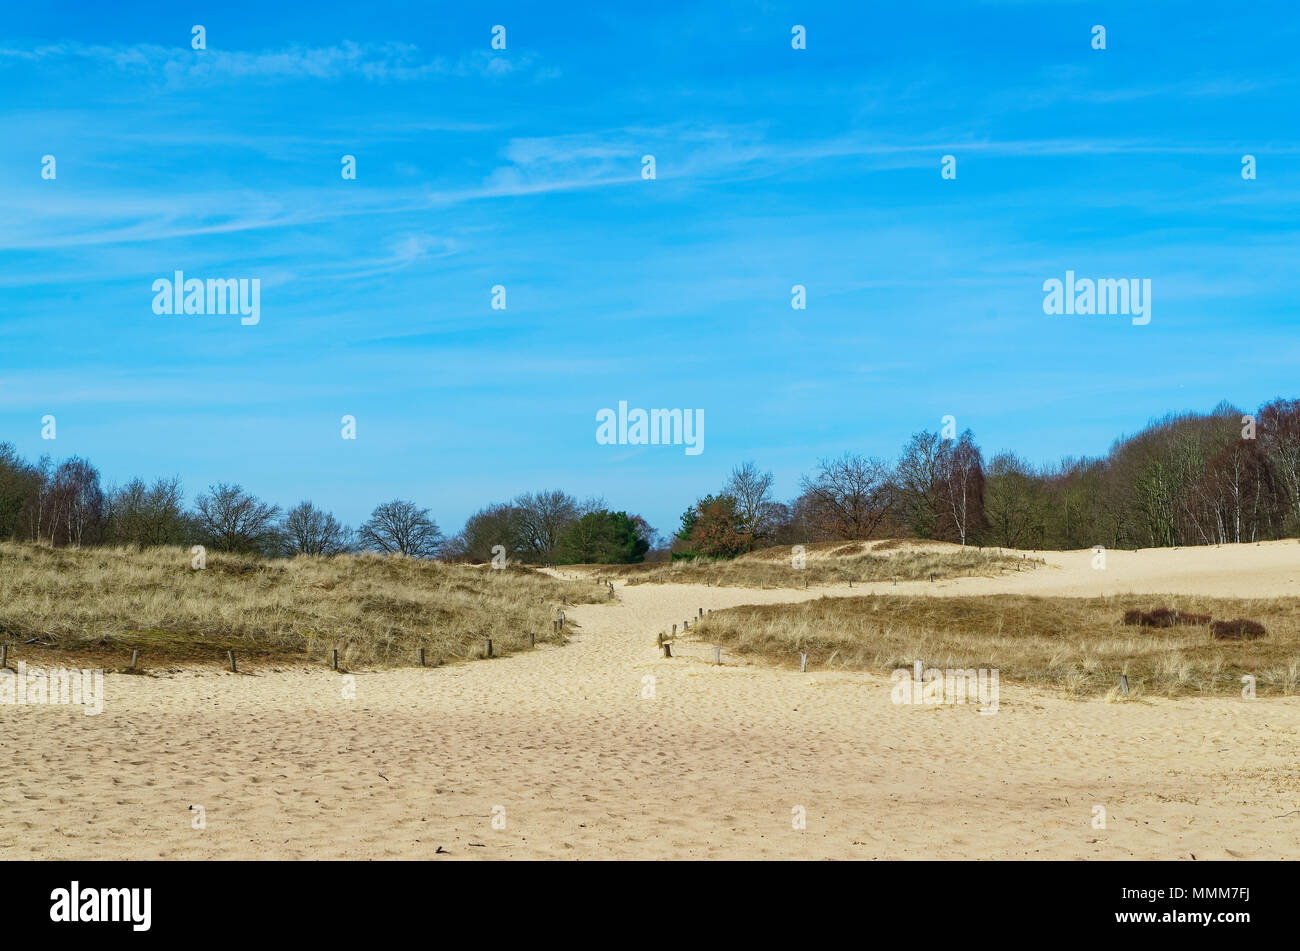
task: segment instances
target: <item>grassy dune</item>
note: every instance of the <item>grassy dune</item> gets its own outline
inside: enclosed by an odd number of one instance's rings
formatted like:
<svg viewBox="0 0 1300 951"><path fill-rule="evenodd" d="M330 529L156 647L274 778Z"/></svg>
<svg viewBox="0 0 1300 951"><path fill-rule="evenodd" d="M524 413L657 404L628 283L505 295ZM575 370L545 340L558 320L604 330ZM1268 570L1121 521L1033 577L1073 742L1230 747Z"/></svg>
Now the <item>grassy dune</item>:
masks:
<svg viewBox="0 0 1300 951"><path fill-rule="evenodd" d="M492 569L377 556L270 560L210 552L205 570L191 570L188 549L57 549L0 542L0 643L66 650L90 650L101 656L141 648L147 661L218 661L229 648L246 655L322 660L336 648L344 665L412 664L417 648L424 647L427 664L481 656L484 636L493 638L494 655L528 648L530 631L540 643L564 639L552 631L564 596L570 604L605 600L605 590L591 582L563 582L525 568Z"/></svg>
<svg viewBox="0 0 1300 951"><path fill-rule="evenodd" d="M796 569L791 547L767 548L731 560L698 560L600 569L604 574L624 576L629 584L652 583L690 583L745 587L794 588L854 582L936 580L973 576L993 576L1008 571L1031 570L1044 564L1039 560L949 544L889 540L872 542L836 542L807 544L804 567Z"/></svg>
<svg viewBox="0 0 1300 951"><path fill-rule="evenodd" d="M999 668L1001 680L1053 686L1075 695L1113 695L1121 672L1128 675L1131 696L1202 694L1241 696L1243 674L1255 676L1257 695L1294 695L1300 675L1300 598L1227 599L1186 596L1126 596L1074 598L998 595L978 597L919 597L881 596L819 599L798 604L739 607L711 612L693 635L740 653L759 655L787 665L798 665L800 651L809 654L809 669L862 669L885 674L921 659L928 668ZM1207 625L1160 628L1126 626L1121 622L1126 610L1157 607L1213 616L1214 620L1246 618L1261 622L1269 633L1259 640L1232 642L1214 640Z"/></svg>

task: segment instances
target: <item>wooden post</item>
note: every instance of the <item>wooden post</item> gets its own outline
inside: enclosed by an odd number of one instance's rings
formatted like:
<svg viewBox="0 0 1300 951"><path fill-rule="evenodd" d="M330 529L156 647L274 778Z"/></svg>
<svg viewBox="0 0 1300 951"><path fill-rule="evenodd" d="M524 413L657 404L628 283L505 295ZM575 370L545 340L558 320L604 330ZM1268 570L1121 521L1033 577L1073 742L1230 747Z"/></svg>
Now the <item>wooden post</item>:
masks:
<svg viewBox="0 0 1300 951"><path fill-rule="evenodd" d="M930 579L931 583L933 583L935 578L934 572L930 574Z"/></svg>
<svg viewBox="0 0 1300 951"><path fill-rule="evenodd" d="M336 671L338 670L338 652L337 648L332 650L331 663L332 669Z"/></svg>
<svg viewBox="0 0 1300 951"><path fill-rule="evenodd" d="M720 665L720 647L715 647L715 665Z"/></svg>
<svg viewBox="0 0 1300 951"><path fill-rule="evenodd" d="M530 643L530 647L535 647L535 641L536 635L532 632L529 633Z"/></svg>
<svg viewBox="0 0 1300 951"><path fill-rule="evenodd" d="M809 583L807 579L805 579L805 589L808 589L809 585Z"/></svg>
<svg viewBox="0 0 1300 951"><path fill-rule="evenodd" d="M227 654L229 665L230 672L237 672L236 660L233 650L228 650Z"/></svg>
<svg viewBox="0 0 1300 951"><path fill-rule="evenodd" d="M1120 678L1120 686L1122 695L1127 696L1129 695L1129 689L1127 676L1121 673Z"/></svg>
<svg viewBox="0 0 1300 951"><path fill-rule="evenodd" d="M567 595L562 595L562 603L566 605L567 605Z"/></svg>
<svg viewBox="0 0 1300 951"><path fill-rule="evenodd" d="M489 638L485 638L485 657L490 659L493 655L493 651L492 640Z"/></svg>
<svg viewBox="0 0 1300 951"><path fill-rule="evenodd" d="M701 619L704 615L704 609L699 607L698 612L699 610L699 615L698 615Z"/></svg>
<svg viewBox="0 0 1300 951"><path fill-rule="evenodd" d="M683 631L684 633L689 630L689 622L688 620L683 622Z"/></svg>
<svg viewBox="0 0 1300 951"><path fill-rule="evenodd" d="M800 669L801 673L806 672L807 653L801 653L801 662Z"/></svg>
<svg viewBox="0 0 1300 951"><path fill-rule="evenodd" d="M666 642L662 644L663 650L663 656L666 658L672 658L671 647L670 643Z"/></svg>
<svg viewBox="0 0 1300 951"><path fill-rule="evenodd" d="M9 648L7 644L3 645L0 645L0 669L4 669L8 667L7 660L8 650Z"/></svg>
<svg viewBox="0 0 1300 951"><path fill-rule="evenodd" d="M419 666L424 667L425 665L425 649L422 647L417 649L417 661Z"/></svg>
<svg viewBox="0 0 1300 951"><path fill-rule="evenodd" d="M139 649L133 649L132 654L130 669L134 670L137 665L139 653Z"/></svg>
<svg viewBox="0 0 1300 951"><path fill-rule="evenodd" d="M677 625L675 622L672 626L672 636L675 637L677 632Z"/></svg>

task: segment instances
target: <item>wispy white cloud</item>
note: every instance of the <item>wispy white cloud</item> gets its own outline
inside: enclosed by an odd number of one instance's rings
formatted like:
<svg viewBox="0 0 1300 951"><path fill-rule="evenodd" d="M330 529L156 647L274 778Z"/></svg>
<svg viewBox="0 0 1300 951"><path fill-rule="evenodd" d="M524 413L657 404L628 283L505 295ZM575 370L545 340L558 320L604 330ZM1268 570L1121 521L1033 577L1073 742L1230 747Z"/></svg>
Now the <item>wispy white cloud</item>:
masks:
<svg viewBox="0 0 1300 951"><path fill-rule="evenodd" d="M73 40L25 48L0 48L0 63L19 64L66 61L147 76L159 77L175 87L244 80L326 80L356 77L377 82L406 82L451 77L501 77L533 70L538 79L554 75L554 69L536 70L535 54L475 49L455 57L440 56L428 57L416 45L404 43L345 43L321 47L291 45L282 49L249 51L214 48L203 50L147 44L128 46L91 45Z"/></svg>

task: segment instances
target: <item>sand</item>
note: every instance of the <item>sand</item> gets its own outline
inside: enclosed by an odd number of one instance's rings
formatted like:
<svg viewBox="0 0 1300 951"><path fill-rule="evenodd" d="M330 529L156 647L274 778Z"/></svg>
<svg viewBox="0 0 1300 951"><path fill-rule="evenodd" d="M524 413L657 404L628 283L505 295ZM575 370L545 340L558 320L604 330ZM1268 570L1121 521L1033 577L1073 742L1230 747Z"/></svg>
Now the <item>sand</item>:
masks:
<svg viewBox="0 0 1300 951"><path fill-rule="evenodd" d="M344 676L323 669L258 667L236 675L213 667L139 676L108 674L104 713L93 717L69 707L0 707L0 859L28 858L633 859L683 858L884 859L1272 859L1300 857L1300 699L1067 700L1042 690L1002 684L999 712L982 716L969 706L894 706L886 677L780 669L726 655L716 668L711 645L682 643L671 661L659 657L654 634L707 608L805 599L826 593L619 584L617 603L568 608L582 629L567 645L453 667L357 672L354 699L343 697ZM1243 597L1300 595L1300 544L1108 553L1106 571L1092 570L1090 552L1048 553L1049 567L988 579L854 587L853 592L1086 594L1180 592ZM193 829L196 804L204 809L205 828ZM807 828L792 829L794 811L802 808ZM1105 810L1105 829L1093 827L1097 808ZM655 697L642 696L652 676Z"/></svg>

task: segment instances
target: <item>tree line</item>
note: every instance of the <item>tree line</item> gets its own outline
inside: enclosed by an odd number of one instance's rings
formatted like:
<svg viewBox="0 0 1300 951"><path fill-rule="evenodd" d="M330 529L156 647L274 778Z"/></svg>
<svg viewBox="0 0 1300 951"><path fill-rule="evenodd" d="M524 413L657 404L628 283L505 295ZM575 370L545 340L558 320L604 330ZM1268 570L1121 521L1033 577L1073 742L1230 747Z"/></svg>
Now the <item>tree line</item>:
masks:
<svg viewBox="0 0 1300 951"><path fill-rule="evenodd" d="M820 462L815 472L801 479L799 496L786 503L773 498L772 475L751 462L737 466L718 492L702 497L684 512L671 546L672 558L731 557L759 547L816 541L908 537L1024 549L1130 548L1214 544L1284 538L1300 534L1300 400L1275 399L1250 416L1226 402L1207 413L1170 414L1115 442L1103 458L1067 458L1054 465L1034 466L1012 451L1000 451L987 462L970 429L947 438L929 430L913 434L894 462L849 452Z"/></svg>
<svg viewBox="0 0 1300 951"><path fill-rule="evenodd" d="M188 508L179 478L160 478L150 483L136 477L124 485L102 488L100 473L88 460L75 456L56 465L47 455L33 464L22 459L10 444L0 443L0 539L33 541L57 547L200 545L212 550L268 556L333 555L363 551L452 560L490 561L498 552L508 560L538 563L609 563L642 561L656 534L641 517L608 510L600 499L581 502L559 490L523 494L511 502L489 506L470 517L462 533L446 538L428 509L400 498L377 506L362 525L354 530L308 500L286 510L256 497L239 485L220 483L199 494Z"/></svg>
<svg viewBox="0 0 1300 951"><path fill-rule="evenodd" d="M970 430L949 436L926 430L913 434L894 461L849 452L823 461L801 480L799 496L785 503L773 497L773 476L751 461L736 466L723 486L689 506L669 543L655 547L657 532L638 515L608 509L602 499L580 500L558 489L527 493L476 511L456 536L445 537L427 508L401 498L379 505L356 530L306 500L285 511L233 484L216 483L186 506L179 478L163 478L103 488L98 470L86 459L25 461L9 444L0 443L0 538L35 541L53 546L183 545L267 556L324 555L363 551L480 562L501 558L530 563L634 563L650 557L732 557L760 547L818 541L907 537L1031 549L1128 548L1257 541L1300 535L1300 400L1276 399L1249 415L1224 402L1208 413L1171 414L1116 442L1103 458L1067 458L1054 465L1035 466L1008 450L987 460Z"/></svg>

